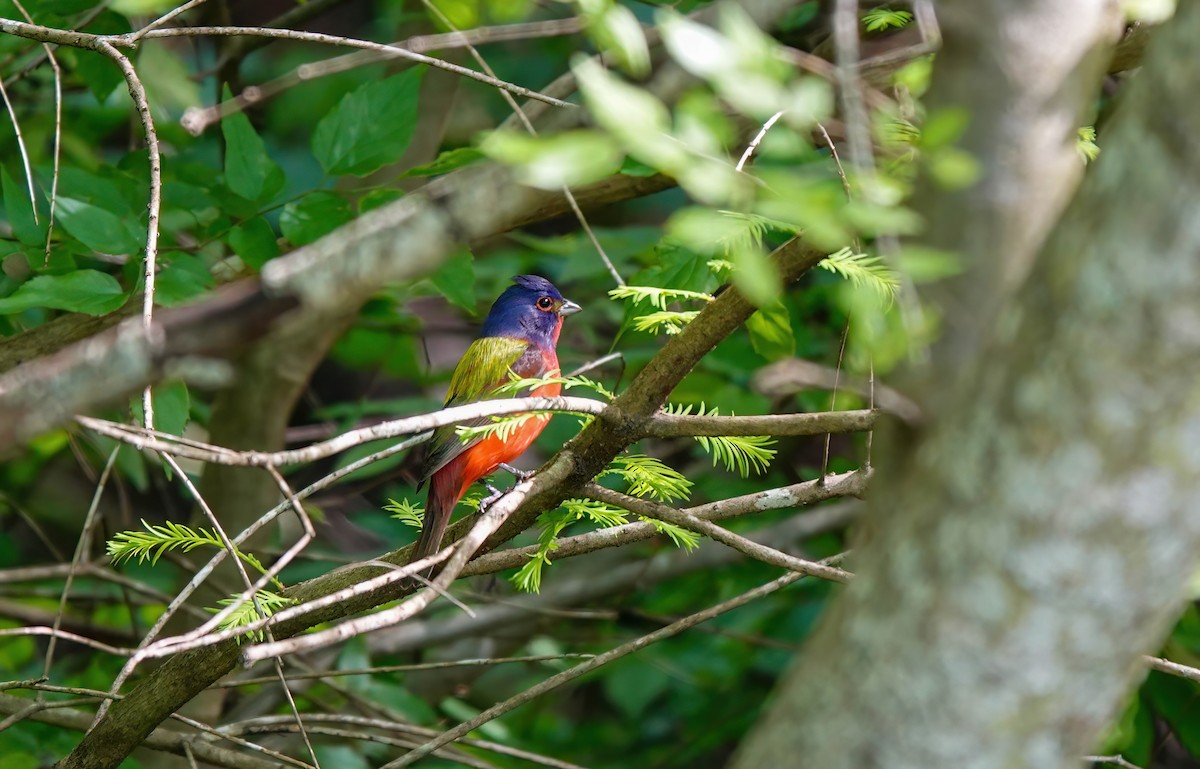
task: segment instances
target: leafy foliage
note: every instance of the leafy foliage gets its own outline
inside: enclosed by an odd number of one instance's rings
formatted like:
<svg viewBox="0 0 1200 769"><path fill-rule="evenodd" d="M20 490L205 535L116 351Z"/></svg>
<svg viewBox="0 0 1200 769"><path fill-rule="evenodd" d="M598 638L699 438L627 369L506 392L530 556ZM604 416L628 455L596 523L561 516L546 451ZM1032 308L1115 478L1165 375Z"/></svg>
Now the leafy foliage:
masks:
<svg viewBox="0 0 1200 769"><path fill-rule="evenodd" d="M1092 162L1099 156L1101 150L1096 141L1096 130L1094 126L1085 126L1078 129L1076 147L1078 153L1085 164Z"/></svg>
<svg viewBox="0 0 1200 769"><path fill-rule="evenodd" d="M247 625L260 619L269 617L281 609L294 604L293 600L267 590L258 590L252 600L244 600L237 595L217 601L220 607L226 607L237 603L237 608L226 617L219 625L220 630L229 630ZM265 629L258 629L236 637L239 645L243 638L259 642L265 639ZM221 609L209 608L209 612L218 613Z"/></svg>
<svg viewBox="0 0 1200 769"><path fill-rule="evenodd" d="M913 21L913 13L902 10L893 10L882 6L871 9L863 14L862 20L867 32L877 32L895 28L902 28Z"/></svg>
<svg viewBox="0 0 1200 769"><path fill-rule="evenodd" d="M416 505L407 499L398 501L390 499L384 506L385 511L391 513L391 517L396 519L407 525L420 530L424 522L424 508Z"/></svg>
<svg viewBox="0 0 1200 769"><path fill-rule="evenodd" d="M115 563L136 559L140 563L148 560L155 565L163 554L170 550L179 550L186 553L199 547L212 547L223 549L224 545L215 532L201 527L194 529L186 525L168 521L160 525L151 524L143 519L144 531L126 531L117 533L107 542L107 553ZM235 548L234 555L263 574L267 572L256 556ZM271 582L282 590L284 584L273 578Z"/></svg>
<svg viewBox="0 0 1200 769"><path fill-rule="evenodd" d="M534 378L523 378L510 373L510 381L497 388L496 392L502 394L517 394L549 385L559 384L564 390L579 388L591 390L606 400L612 400L615 396L609 389L593 379L581 375L571 376L558 376Z"/></svg>
<svg viewBox="0 0 1200 769"><path fill-rule="evenodd" d="M637 330L657 334L661 332L671 335L677 334L698 315L699 311L660 311L638 316L633 319L633 327Z"/></svg>
<svg viewBox="0 0 1200 769"><path fill-rule="evenodd" d="M879 257L856 253L847 247L828 256L819 263L821 267L837 274L851 282L855 287L867 289L874 293L885 303L890 304L895 298L900 288L899 276Z"/></svg>
<svg viewBox="0 0 1200 769"><path fill-rule="evenodd" d="M758 474L765 473L776 453L775 449L769 448L776 442L770 436L696 436L695 440L711 455L714 465L721 464L729 471L736 471L743 479L753 473ZM704 403L699 404L669 405L664 410L668 415L685 416L695 413L699 416L719 416L719 409L715 407L706 412Z"/></svg>
<svg viewBox="0 0 1200 769"><path fill-rule="evenodd" d="M609 296L615 299L624 299L636 302L647 302L661 310L665 311L670 302L684 299L711 302L714 298L710 294L683 289L647 286L637 286L627 285L612 289L608 292Z"/></svg>
<svg viewBox="0 0 1200 769"><path fill-rule="evenodd" d="M580 521L587 520L601 528L610 528L628 523L628 513L618 508L592 499L567 499L560 507L541 515L538 520L539 532L537 551L529 556L529 560L512 576L511 580L521 591L536 593L540 591L544 567L551 564L551 554L557 546L557 540L565 528ZM700 539L696 534L669 523L638 515L637 519L652 524L658 532L667 536L678 547L690 551L698 545Z"/></svg>
<svg viewBox="0 0 1200 769"><path fill-rule="evenodd" d="M634 496L643 497L648 496L664 502L686 499L689 495L693 483L679 472L665 464L659 459L641 454L627 454L617 457L607 469L601 473L600 477L614 475L624 480L628 487L628 493Z"/></svg>

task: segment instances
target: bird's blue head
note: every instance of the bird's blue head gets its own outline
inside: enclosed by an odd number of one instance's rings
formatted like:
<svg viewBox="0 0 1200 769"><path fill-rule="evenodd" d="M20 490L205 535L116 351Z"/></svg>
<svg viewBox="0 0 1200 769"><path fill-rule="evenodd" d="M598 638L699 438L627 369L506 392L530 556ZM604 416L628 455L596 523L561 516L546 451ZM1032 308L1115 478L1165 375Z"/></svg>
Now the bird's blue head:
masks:
<svg viewBox="0 0 1200 769"><path fill-rule="evenodd" d="M564 317L580 311L580 306L566 299L550 281L539 276L521 275L513 278L514 285L507 288L492 305L481 332L482 337L511 337L525 340L541 346L554 346L557 342Z"/></svg>

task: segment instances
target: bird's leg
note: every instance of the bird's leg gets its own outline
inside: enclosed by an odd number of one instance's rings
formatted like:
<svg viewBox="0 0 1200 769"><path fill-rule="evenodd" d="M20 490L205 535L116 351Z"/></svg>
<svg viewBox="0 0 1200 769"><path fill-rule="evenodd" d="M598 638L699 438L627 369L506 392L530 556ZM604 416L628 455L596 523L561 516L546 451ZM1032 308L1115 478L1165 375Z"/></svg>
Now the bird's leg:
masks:
<svg viewBox="0 0 1200 769"><path fill-rule="evenodd" d="M535 473L521 470L507 463L500 463L499 467L514 476L518 482L525 481Z"/></svg>
<svg viewBox="0 0 1200 769"><path fill-rule="evenodd" d="M489 507L503 496L506 492L497 488L491 484L485 481L483 485L490 491L489 495L481 500L478 508L481 513L485 512Z"/></svg>

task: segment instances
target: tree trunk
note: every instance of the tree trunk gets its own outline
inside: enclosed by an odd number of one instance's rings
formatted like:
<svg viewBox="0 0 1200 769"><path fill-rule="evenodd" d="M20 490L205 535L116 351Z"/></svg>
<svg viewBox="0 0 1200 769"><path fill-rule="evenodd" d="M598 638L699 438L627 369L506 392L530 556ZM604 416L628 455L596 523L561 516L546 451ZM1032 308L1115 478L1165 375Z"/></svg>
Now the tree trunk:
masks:
<svg viewBox="0 0 1200 769"><path fill-rule="evenodd" d="M823 769L885 767L1065 767L1079 764L1144 672L1138 655L1155 650L1176 617L1200 551L1200 517L1193 511L1200 485L1200 223L1200 65L1192 43L1200 33L1200 3L1181 3L1177 18L1153 40L1146 62L1103 140L1103 154L1050 239L1030 279L971 357L965 354L933 424L871 496L875 536L855 557L858 576L839 598L733 762L735 769L805 765Z"/></svg>

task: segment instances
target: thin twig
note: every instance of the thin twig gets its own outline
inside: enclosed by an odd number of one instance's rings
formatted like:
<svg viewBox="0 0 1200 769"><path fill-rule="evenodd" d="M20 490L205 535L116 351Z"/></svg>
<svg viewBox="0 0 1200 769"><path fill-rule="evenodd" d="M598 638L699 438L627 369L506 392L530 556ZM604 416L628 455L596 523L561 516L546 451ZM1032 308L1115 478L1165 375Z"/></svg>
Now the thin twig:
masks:
<svg viewBox="0 0 1200 769"><path fill-rule="evenodd" d="M208 0L191 0L161 16L135 32L129 34L127 37L130 43L135 43L147 34L188 11L198 6Z"/></svg>
<svg viewBox="0 0 1200 769"><path fill-rule="evenodd" d="M589 659L595 655L586 653L563 653L565 654L468 659L439 662L417 663L402 665L376 666L367 668L324 670L308 673L288 674L287 681L312 680L360 675L375 675L399 672L409 672L470 667L491 666L501 664L547 662L571 659ZM276 679L273 675L215 683L211 688L235 688L274 682Z"/></svg>
<svg viewBox="0 0 1200 769"><path fill-rule="evenodd" d="M161 29L148 31L144 37L151 38L213 36L232 37L261 37L317 43L368 50L386 54L391 58L401 58L417 63L448 71L486 84L507 92L563 108L572 108L577 105L544 95L538 92L453 63L392 45L335 35L295 30L258 27L224 26L199 26ZM189 131L203 130L196 113L185 114L183 123Z"/></svg>
<svg viewBox="0 0 1200 769"><path fill-rule="evenodd" d="M25 173L34 223L38 223L37 202L30 160L18 119L15 111L2 80L0 80L0 94L13 126L19 153Z"/></svg>
<svg viewBox="0 0 1200 769"><path fill-rule="evenodd" d="M162 189L161 162L158 138L146 93L144 88L131 61L106 40L101 39L96 42L95 50L111 59L120 69L125 79L130 96L140 117L147 144L149 167L149 194L147 235L144 255L142 321L143 328L149 333L152 328L158 239ZM154 428L152 387L145 387L142 399L144 424L148 428Z"/></svg>
<svg viewBox="0 0 1200 769"><path fill-rule="evenodd" d="M583 28L583 22L578 16L561 19L486 27L447 33L414 36L390 45L419 53L496 42L521 40L575 34ZM306 62L288 73L254 86L257 103L270 98L298 84L395 58L395 55L372 51L357 51L316 62ZM247 103L243 98L235 97L218 104L192 112L190 130L201 132L225 117L242 109ZM221 61L206 74L211 74L221 70Z"/></svg>
<svg viewBox="0 0 1200 769"><path fill-rule="evenodd" d="M747 146L735 167L736 171L741 172L765 137L770 129L784 113L783 111L778 111L767 120L753 139Z"/></svg>
<svg viewBox="0 0 1200 769"><path fill-rule="evenodd" d="M51 65L54 77L55 105L53 164L45 249L44 266L48 266L52 241L57 199L61 150L62 124L62 71L49 43L42 43L43 52ZM30 24L34 23L33 18L18 0L13 0L13 4ZM36 205L34 209L36 221Z"/></svg>
<svg viewBox="0 0 1200 769"><path fill-rule="evenodd" d="M592 499L619 507L645 517L661 520L725 544L754 559L800 573L842 583L847 582L851 575L844 570L794 557L736 534L714 523L687 512L650 500L638 498L611 490L591 482L582 489L582 494Z"/></svg>
<svg viewBox="0 0 1200 769"><path fill-rule="evenodd" d="M51 634L47 649L43 671L43 676L49 678L59 630L75 575L91 544L91 536L94 525L98 518L99 505L108 480L115 463L120 447L116 445L110 453L99 478L90 503L63 588L53 628L55 632Z"/></svg>

